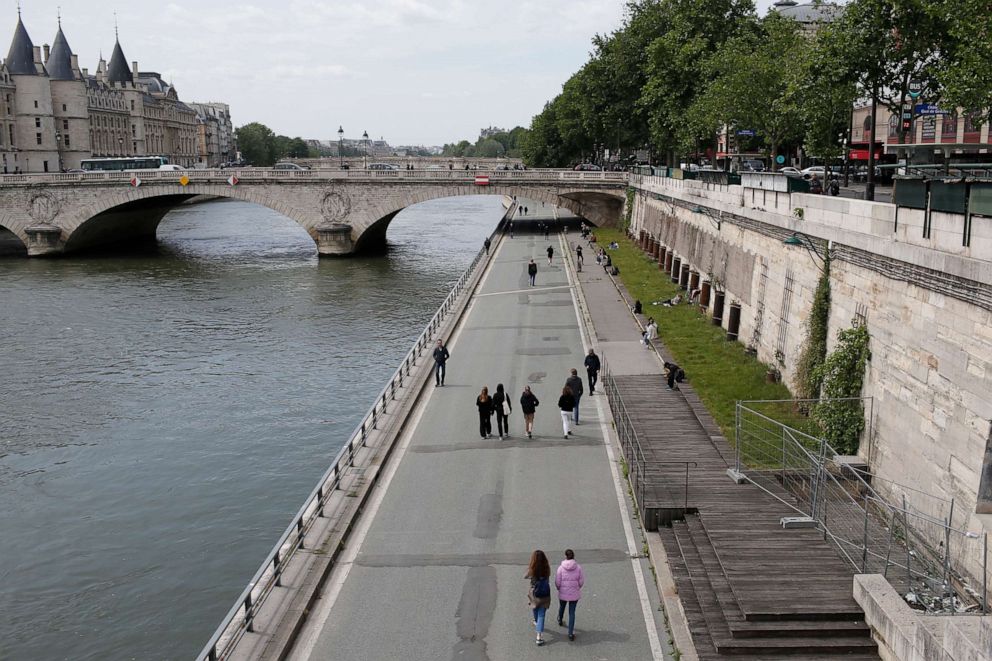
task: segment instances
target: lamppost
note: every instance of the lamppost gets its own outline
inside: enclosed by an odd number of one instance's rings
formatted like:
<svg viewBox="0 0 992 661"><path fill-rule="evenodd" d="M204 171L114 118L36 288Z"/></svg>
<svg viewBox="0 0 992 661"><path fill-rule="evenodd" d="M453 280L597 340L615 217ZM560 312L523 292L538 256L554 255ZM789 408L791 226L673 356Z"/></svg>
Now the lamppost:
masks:
<svg viewBox="0 0 992 661"><path fill-rule="evenodd" d="M123 154L123 139L122 137L118 137L119 150L119 154L118 155L122 156Z"/></svg>
<svg viewBox="0 0 992 661"><path fill-rule="evenodd" d="M337 133L339 137L339 165L340 169L343 169L344 162L343 159L343 133L344 135L343 127L339 125Z"/></svg>
<svg viewBox="0 0 992 661"><path fill-rule="evenodd" d="M58 163L59 173L64 171L63 165L62 144L62 135L60 131L56 130L56 138L58 159Z"/></svg>
<svg viewBox="0 0 992 661"><path fill-rule="evenodd" d="M369 142L369 137L367 131L363 131L362 140L363 138L363 153L364 151L363 164L367 170L367 165Z"/></svg>

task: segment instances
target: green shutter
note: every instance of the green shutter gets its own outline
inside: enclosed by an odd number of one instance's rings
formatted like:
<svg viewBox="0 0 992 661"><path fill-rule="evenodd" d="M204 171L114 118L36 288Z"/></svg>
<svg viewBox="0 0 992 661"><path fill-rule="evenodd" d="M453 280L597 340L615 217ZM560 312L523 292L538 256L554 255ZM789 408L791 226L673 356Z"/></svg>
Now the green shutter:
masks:
<svg viewBox="0 0 992 661"><path fill-rule="evenodd" d="M927 188L925 179L896 179L894 183L894 203L898 206L916 209L926 209L926 204Z"/></svg>
<svg viewBox="0 0 992 661"><path fill-rule="evenodd" d="M930 209L933 211L964 214L966 210L966 185L962 183L953 183L938 181L932 181L931 186Z"/></svg>
<svg viewBox="0 0 992 661"><path fill-rule="evenodd" d="M971 185L970 208L971 213L981 215L992 216L992 183L975 183Z"/></svg>

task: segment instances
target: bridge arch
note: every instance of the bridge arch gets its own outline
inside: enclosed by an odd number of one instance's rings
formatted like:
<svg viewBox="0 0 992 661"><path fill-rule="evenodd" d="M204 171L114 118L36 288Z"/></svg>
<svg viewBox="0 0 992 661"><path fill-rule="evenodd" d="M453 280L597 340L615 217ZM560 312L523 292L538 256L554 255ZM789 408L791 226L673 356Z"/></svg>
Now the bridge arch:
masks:
<svg viewBox="0 0 992 661"><path fill-rule="evenodd" d="M5 215L0 215L0 257L11 256L26 256L28 253L28 239L22 224Z"/></svg>

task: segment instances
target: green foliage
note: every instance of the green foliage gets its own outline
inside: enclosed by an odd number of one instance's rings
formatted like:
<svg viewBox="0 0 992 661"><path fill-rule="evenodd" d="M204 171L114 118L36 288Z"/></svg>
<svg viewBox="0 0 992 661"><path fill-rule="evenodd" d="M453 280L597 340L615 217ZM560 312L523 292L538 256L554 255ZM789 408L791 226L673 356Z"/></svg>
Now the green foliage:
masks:
<svg viewBox="0 0 992 661"><path fill-rule="evenodd" d="M815 291L812 307L807 323L807 336L796 367L796 381L797 397L804 399L814 399L819 398L823 375L820 369L826 359L829 317L831 304L830 261L828 256L824 263L824 269Z"/></svg>
<svg viewBox="0 0 992 661"><path fill-rule="evenodd" d="M474 145L467 140L463 140L456 144L445 144L441 155L453 157L482 157L491 158L505 156L511 158L519 158L523 153L529 130L519 126L508 132L501 132L485 138L480 137Z"/></svg>
<svg viewBox="0 0 992 661"><path fill-rule="evenodd" d="M814 407L813 416L820 425L825 439L838 452L844 454L855 454L859 446L861 434L865 425L863 405L860 399L839 400L846 398L861 398L866 365L870 355L868 329L863 325L857 325L851 328L839 331L837 346L817 371L822 381L822 401Z"/></svg>
<svg viewBox="0 0 992 661"><path fill-rule="evenodd" d="M625 200L624 215L621 224L620 230L626 233L630 226L635 199L636 190L632 187L628 187L625 192Z"/></svg>
<svg viewBox="0 0 992 661"><path fill-rule="evenodd" d="M962 107L967 111L980 112L980 119L987 121L992 110L992 15L987 0L934 0L927 5L931 14L946 25L946 34L944 42L944 55L941 59L936 77L943 89L941 99L946 108Z"/></svg>
<svg viewBox="0 0 992 661"><path fill-rule="evenodd" d="M273 165L278 157L275 134L266 126L257 122L253 122L236 129L235 133L239 151L247 162L255 166L266 167Z"/></svg>

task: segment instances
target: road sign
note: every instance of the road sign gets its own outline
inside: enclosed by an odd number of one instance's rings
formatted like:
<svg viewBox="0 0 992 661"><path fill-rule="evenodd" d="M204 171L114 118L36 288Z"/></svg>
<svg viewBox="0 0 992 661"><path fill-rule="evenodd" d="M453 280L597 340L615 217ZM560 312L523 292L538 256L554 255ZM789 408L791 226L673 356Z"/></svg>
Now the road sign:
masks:
<svg viewBox="0 0 992 661"><path fill-rule="evenodd" d="M190 181L189 177L184 174L180 177L179 182L180 184L185 187Z"/></svg>
<svg viewBox="0 0 992 661"><path fill-rule="evenodd" d="M746 136L751 137L755 136L755 131L752 129L740 129L735 132L739 136Z"/></svg>
<svg viewBox="0 0 992 661"><path fill-rule="evenodd" d="M911 98L916 99L921 95L922 91L922 83L917 80L913 80L909 82L908 89L908 93Z"/></svg>
<svg viewBox="0 0 992 661"><path fill-rule="evenodd" d="M474 181L475 185L480 186L487 186L491 183L488 175L476 175Z"/></svg>
<svg viewBox="0 0 992 661"><path fill-rule="evenodd" d="M924 116L943 115L948 113L935 104L916 104L914 107L914 114L918 116Z"/></svg>
<svg viewBox="0 0 992 661"><path fill-rule="evenodd" d="M776 163L780 165L785 163L785 156L780 154L775 157Z"/></svg>
<svg viewBox="0 0 992 661"><path fill-rule="evenodd" d="M129 183L134 187L138 187L140 186L142 182L140 178L136 175L130 179Z"/></svg>
<svg viewBox="0 0 992 661"><path fill-rule="evenodd" d="M239 179L234 175L231 175L227 180L227 181L231 187L235 186L239 183Z"/></svg>

